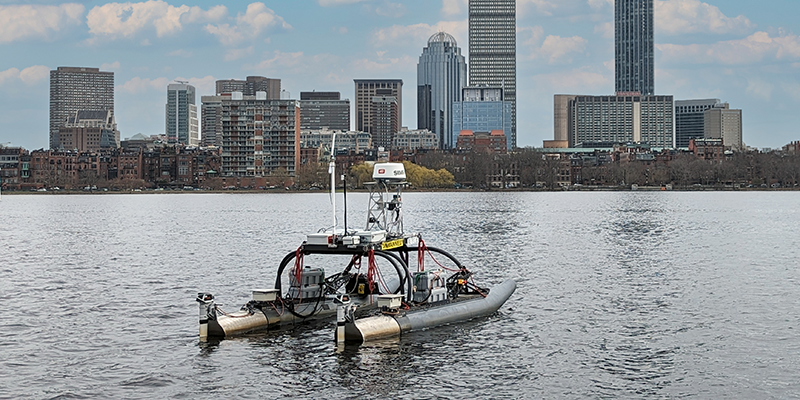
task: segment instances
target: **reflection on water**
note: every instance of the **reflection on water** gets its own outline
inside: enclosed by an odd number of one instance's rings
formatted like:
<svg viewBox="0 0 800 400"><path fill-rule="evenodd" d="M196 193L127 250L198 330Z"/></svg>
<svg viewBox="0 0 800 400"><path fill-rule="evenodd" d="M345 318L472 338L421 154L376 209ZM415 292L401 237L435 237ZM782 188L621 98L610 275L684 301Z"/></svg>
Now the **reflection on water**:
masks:
<svg viewBox="0 0 800 400"><path fill-rule="evenodd" d="M800 387L794 354L800 353L798 304L800 281L795 266L800 246L800 213L792 193L408 193L404 198L407 231L423 232L426 243L453 253L487 286L515 278L519 289L496 315L367 345L336 347L332 323L301 324L220 341L198 342L195 297L198 291L213 292L224 309L236 309L247 301L253 288L273 286L277 264L305 238L328 223L328 197L324 194L96 196L5 196L0 204L0 297L6 309L0 316L0 368L14 373L0 375L0 398L579 398L783 398L800 397ZM368 195L358 192L348 199L350 221L359 221Z"/></svg>

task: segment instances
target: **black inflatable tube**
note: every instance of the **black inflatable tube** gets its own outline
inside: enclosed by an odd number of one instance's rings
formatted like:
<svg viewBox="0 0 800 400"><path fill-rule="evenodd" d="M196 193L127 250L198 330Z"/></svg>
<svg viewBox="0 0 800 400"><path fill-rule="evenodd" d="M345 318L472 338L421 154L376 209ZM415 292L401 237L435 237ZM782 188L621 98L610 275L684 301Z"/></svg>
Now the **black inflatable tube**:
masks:
<svg viewBox="0 0 800 400"><path fill-rule="evenodd" d="M403 286L403 281L404 279L407 287L405 292L400 292L406 295L406 301L411 303L412 297L412 285L411 281L410 272L406 263L396 254L384 251L379 250L375 250L374 253L387 259L394 265L400 279L400 283L398 286L401 290ZM401 276L401 272L396 263L397 262L402 267L405 273L405 277Z"/></svg>

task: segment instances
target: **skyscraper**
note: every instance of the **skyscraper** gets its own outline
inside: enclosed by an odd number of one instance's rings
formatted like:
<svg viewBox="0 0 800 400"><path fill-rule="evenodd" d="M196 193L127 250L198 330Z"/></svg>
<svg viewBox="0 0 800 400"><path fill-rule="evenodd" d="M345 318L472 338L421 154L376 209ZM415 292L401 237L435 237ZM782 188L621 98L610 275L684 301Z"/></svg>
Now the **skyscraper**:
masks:
<svg viewBox="0 0 800 400"><path fill-rule="evenodd" d="M440 32L431 36L419 59L417 80L418 86L418 129L427 129L435 133L439 138L441 148L451 148L455 146L452 124L452 111L453 103L460 101L461 88L466 87L467 71L466 63L454 37L444 32Z"/></svg>
<svg viewBox="0 0 800 400"><path fill-rule="evenodd" d="M355 124L356 130L370 133L374 146L387 147L391 146L394 134L400 131L402 123L402 91L403 81L398 79L355 79L355 109L356 119Z"/></svg>
<svg viewBox="0 0 800 400"><path fill-rule="evenodd" d="M69 67L58 67L57 70L50 70L50 119L49 123L50 149L56 149L60 147L59 134L59 129L65 125L68 118L73 117L78 110L107 110L114 114L114 73L101 71L97 68Z"/></svg>
<svg viewBox="0 0 800 400"><path fill-rule="evenodd" d="M651 95L655 94L654 73L654 15L653 0L615 0L615 58L616 92L638 92L642 95Z"/></svg>
<svg viewBox="0 0 800 400"><path fill-rule="evenodd" d="M175 84L169 84L167 90L166 119L166 124L165 131L169 144L179 143L187 145L199 145L199 131L197 111L197 107L195 101L195 87L184 82Z"/></svg>
<svg viewBox="0 0 800 400"><path fill-rule="evenodd" d="M516 0L469 0L469 86L489 86L502 88L504 92L504 99L512 104L510 147L516 147L517 143L516 131Z"/></svg>

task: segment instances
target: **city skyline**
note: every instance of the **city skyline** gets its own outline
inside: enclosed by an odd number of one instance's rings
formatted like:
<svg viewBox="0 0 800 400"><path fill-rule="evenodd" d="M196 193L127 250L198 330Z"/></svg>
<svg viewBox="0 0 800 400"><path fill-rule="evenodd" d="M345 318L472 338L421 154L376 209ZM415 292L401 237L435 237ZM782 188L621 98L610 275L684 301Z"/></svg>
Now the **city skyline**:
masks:
<svg viewBox="0 0 800 400"><path fill-rule="evenodd" d="M133 3L128 11L118 3L64 3L45 0L26 5L0 0L0 46L8 56L0 60L0 143L34 149L48 147L48 72L61 66L92 67L115 73L115 118L122 137L164 133L164 94L168 84L179 78L197 87L197 96L213 94L216 80L239 79L253 75L282 79L282 87L298 99L301 91L340 91L343 99L354 100L353 79L401 79L408 83L416 82L416 63L428 37L440 30L451 33L460 44L467 44L467 0L447 0L440 2L393 2L381 0L309 0L286 3L270 1L221 6L221 2L201 1L186 3L156 1ZM800 11L798 2L773 0L761 8L740 0L672 0L655 2L656 92L672 94L676 100L720 98L744 110L743 130L746 145L777 148L800 137L795 116L785 110L800 105L800 41L797 24L790 16ZM539 146L553 136L552 100L555 93L607 94L614 91L614 10L611 2L603 0L517 1L517 50L518 146ZM402 100L402 126L416 128L416 91L408 90Z"/></svg>

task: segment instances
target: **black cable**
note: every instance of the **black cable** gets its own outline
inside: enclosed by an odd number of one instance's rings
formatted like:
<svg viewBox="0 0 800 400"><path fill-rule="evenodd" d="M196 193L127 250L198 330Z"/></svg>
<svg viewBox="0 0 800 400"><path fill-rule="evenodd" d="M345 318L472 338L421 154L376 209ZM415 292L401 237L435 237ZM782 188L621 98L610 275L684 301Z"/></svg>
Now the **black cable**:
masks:
<svg viewBox="0 0 800 400"><path fill-rule="evenodd" d="M314 308L311 313L305 316L294 311L294 302L287 302L291 306L287 307L287 308L293 316L303 319L308 318L312 316L319 310L319 306L320 302L324 295L326 288L326 284L320 284L320 293L315 304ZM300 289L298 286L298 292Z"/></svg>

